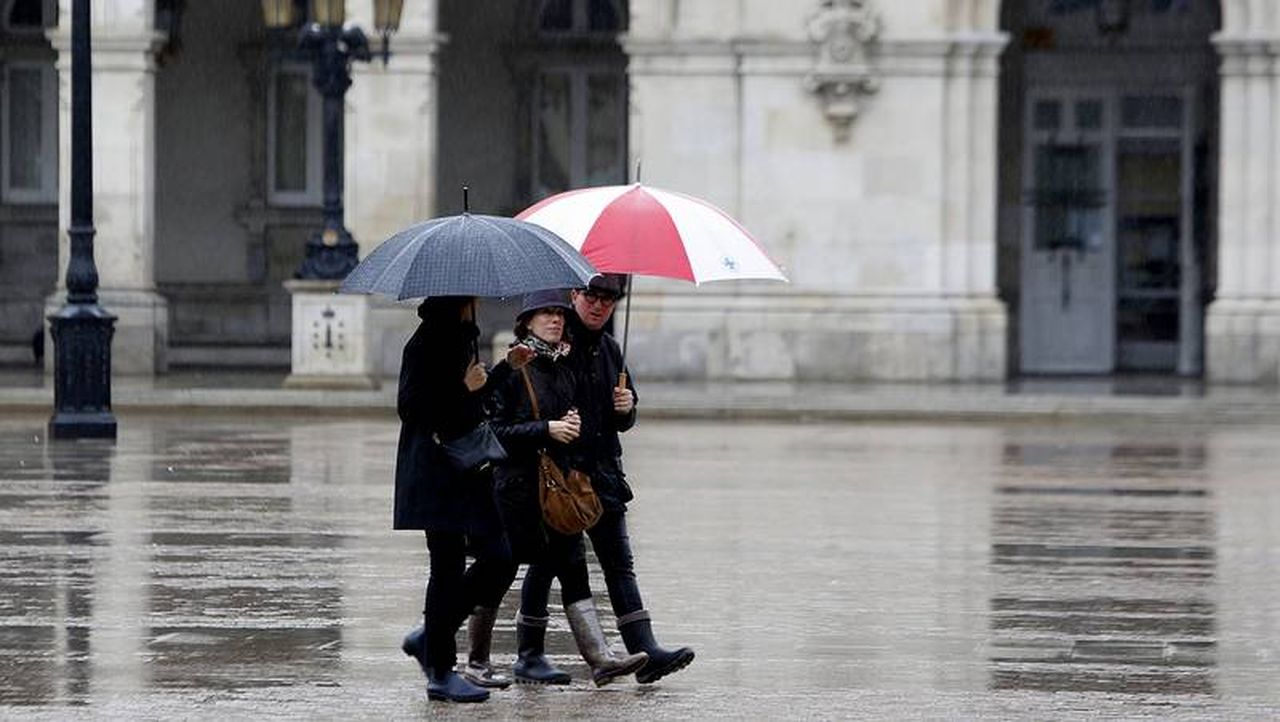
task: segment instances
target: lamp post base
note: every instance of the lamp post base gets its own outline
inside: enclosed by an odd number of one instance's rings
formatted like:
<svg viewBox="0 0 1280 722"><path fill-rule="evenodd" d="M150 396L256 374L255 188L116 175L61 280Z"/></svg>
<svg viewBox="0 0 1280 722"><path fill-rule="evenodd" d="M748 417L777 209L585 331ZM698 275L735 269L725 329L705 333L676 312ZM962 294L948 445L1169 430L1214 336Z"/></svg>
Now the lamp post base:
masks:
<svg viewBox="0 0 1280 722"><path fill-rule="evenodd" d="M58 412L49 420L48 431L50 438L57 439L117 439L117 422L113 414L108 412Z"/></svg>
<svg viewBox="0 0 1280 722"><path fill-rule="evenodd" d="M283 385L292 388L375 389L380 385L374 373L375 366L369 326L369 299L364 295L337 295L341 280L290 280L284 284L292 296L292 336L291 373Z"/></svg>
<svg viewBox="0 0 1280 722"><path fill-rule="evenodd" d="M52 438L116 438L116 421L111 409L111 345L116 317L93 302L87 303L69 303L48 317L54 352L54 412L49 423L49 433Z"/></svg>

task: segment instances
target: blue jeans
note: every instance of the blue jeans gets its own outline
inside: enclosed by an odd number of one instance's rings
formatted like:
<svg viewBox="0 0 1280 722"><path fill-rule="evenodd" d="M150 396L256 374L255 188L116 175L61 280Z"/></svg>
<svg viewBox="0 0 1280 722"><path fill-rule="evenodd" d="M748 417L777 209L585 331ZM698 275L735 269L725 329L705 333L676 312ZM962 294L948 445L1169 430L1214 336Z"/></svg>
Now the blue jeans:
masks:
<svg viewBox="0 0 1280 722"><path fill-rule="evenodd" d="M558 578L560 582L562 603L566 606L591 596L585 554L585 544L581 533L567 536L548 529L546 553L540 561L529 565L521 590L521 614L532 617L547 617L550 589L553 579Z"/></svg>
<svg viewBox="0 0 1280 722"><path fill-rule="evenodd" d="M614 612L617 617L643 609L644 605L635 576L633 556L626 524L625 511L605 510L597 524L587 531L604 576Z"/></svg>

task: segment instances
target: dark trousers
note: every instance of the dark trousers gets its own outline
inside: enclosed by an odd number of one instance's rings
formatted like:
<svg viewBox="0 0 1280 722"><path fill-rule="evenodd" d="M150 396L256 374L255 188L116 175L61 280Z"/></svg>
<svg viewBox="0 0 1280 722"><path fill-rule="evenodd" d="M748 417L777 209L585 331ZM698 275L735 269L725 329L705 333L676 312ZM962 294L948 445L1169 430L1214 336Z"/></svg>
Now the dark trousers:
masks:
<svg viewBox="0 0 1280 722"><path fill-rule="evenodd" d="M477 606L496 608L515 577L516 567L504 536L500 534L467 536L461 533L426 531L430 565L424 610L428 661L435 670L452 670L457 656L455 635L472 610ZM468 548L476 558L468 568L465 562Z"/></svg>
<svg viewBox="0 0 1280 722"><path fill-rule="evenodd" d="M614 613L618 617L644 608L634 570L634 564L624 511L606 510L596 524L587 532L603 573Z"/></svg>
<svg viewBox="0 0 1280 722"><path fill-rule="evenodd" d="M567 536L548 529L546 553L540 561L529 565L521 590L521 614L530 617L547 617L551 583L557 577L560 582L562 603L566 606L591 596L585 554L585 544L582 534Z"/></svg>

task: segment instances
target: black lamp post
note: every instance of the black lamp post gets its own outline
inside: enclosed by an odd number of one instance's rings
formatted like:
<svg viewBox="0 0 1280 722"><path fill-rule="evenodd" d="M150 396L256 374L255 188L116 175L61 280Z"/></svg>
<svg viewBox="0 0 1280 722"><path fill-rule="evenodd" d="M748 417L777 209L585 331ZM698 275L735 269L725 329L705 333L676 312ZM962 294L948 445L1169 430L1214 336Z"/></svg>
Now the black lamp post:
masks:
<svg viewBox="0 0 1280 722"><path fill-rule="evenodd" d="M71 173L70 254L65 281L67 292L66 305L48 317L54 349L54 413L49 423L49 435L54 438L116 438L117 422L111 410L111 343L116 317L97 304L98 275L94 259L94 229L93 220L91 90L89 0L73 0L71 39Z"/></svg>
<svg viewBox="0 0 1280 722"><path fill-rule="evenodd" d="M310 0L309 18L302 29L298 48L310 56L313 66L313 82L323 99L323 208L324 220L322 229L307 241L305 259L295 273L295 278L335 280L345 278L358 262L358 245L344 224L343 177L344 96L351 83L351 63L356 60L369 61L372 57L366 35L356 26L345 26L345 0ZM374 0L375 25L383 39L382 58L387 59L387 36L398 28L403 0ZM264 20L269 28L285 28L293 26L297 15L294 0L263 0Z"/></svg>

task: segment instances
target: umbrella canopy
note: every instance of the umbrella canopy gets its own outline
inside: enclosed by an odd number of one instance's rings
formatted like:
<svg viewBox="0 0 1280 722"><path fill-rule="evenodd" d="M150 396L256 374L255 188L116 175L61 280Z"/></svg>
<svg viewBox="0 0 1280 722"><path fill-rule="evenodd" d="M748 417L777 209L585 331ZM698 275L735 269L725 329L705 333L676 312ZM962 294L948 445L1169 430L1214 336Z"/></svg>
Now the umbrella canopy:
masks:
<svg viewBox="0 0 1280 722"><path fill-rule="evenodd" d="M711 281L758 279L788 280L747 231L722 210L695 197L638 184L607 186L568 191L548 198L523 211L516 217L550 229L577 248L599 271L683 279L698 284Z"/></svg>
<svg viewBox="0 0 1280 722"><path fill-rule="evenodd" d="M513 296L544 289L584 286L597 272L577 251L554 233L540 226L510 218L464 213L418 223L394 234L371 252L347 277L339 289L344 293L375 293L399 300L432 296L471 296L494 297Z"/></svg>

